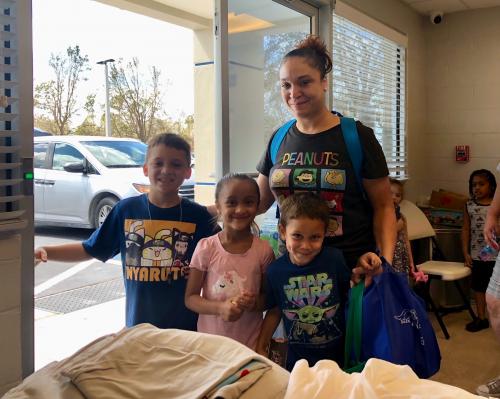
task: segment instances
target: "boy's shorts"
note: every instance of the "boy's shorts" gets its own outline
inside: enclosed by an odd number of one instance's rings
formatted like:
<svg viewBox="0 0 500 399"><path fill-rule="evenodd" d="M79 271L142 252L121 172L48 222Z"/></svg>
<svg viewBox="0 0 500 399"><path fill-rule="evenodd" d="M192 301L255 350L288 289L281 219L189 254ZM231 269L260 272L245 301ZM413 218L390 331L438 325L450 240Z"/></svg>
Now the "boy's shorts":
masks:
<svg viewBox="0 0 500 399"><path fill-rule="evenodd" d="M493 269L495 265L495 261L487 261L473 260L472 266L471 281L471 288L476 292L485 293L487 289L489 282L493 272Z"/></svg>
<svg viewBox="0 0 500 399"><path fill-rule="evenodd" d="M500 254L497 258L495 266L488 285L487 290L486 292L497 299L500 299Z"/></svg>

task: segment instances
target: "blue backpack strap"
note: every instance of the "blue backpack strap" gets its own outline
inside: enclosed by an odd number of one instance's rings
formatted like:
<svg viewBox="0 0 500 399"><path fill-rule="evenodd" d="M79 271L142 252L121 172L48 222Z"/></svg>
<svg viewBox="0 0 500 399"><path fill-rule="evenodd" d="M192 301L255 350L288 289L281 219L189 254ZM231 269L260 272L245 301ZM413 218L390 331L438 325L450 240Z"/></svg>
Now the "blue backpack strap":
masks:
<svg viewBox="0 0 500 399"><path fill-rule="evenodd" d="M362 177L361 172L363 155L355 120L352 118L345 117L341 117L341 128L343 136L347 149L350 158L355 172L359 188L364 193L362 182Z"/></svg>
<svg viewBox="0 0 500 399"><path fill-rule="evenodd" d="M293 119L281 126L273 137L273 138L270 145L270 154L271 160L273 164L276 162L276 158L278 151L285 136L290 128L296 121L297 120Z"/></svg>

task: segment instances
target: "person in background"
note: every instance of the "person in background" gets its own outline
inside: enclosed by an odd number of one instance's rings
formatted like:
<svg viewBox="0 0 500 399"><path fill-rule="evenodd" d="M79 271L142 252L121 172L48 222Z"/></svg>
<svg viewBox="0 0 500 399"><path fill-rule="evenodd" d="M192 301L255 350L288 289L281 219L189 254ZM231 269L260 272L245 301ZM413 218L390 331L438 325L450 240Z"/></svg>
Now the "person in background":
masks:
<svg viewBox="0 0 500 399"><path fill-rule="evenodd" d="M342 365L344 356L345 316L345 308L351 277L351 269L347 266L341 250L323 244L329 222L329 208L323 200L313 193L297 193L286 198L281 205L279 232L286 245L287 252L268 266L266 274L266 283L267 311L258 341L257 352L265 356L274 331L283 317L288 349L286 368L290 371L298 359L306 359L311 367L320 359L331 359ZM374 252L362 255L353 271L357 275L366 274L365 283L369 285L371 276L382 272L381 260Z"/></svg>
<svg viewBox="0 0 500 399"><path fill-rule="evenodd" d="M466 266L472 269L471 282L471 286L474 291L474 295L478 317L474 320L466 325L466 330L470 332L477 332L489 327L489 323L486 317L486 307L485 294L495 263L498 251L489 251L485 248L487 244L483 234L487 213L492 202L496 187L496 180L493 174L489 171L485 169L480 169L472 172L469 179L469 193L471 197L467 202L464 208L464 220L462 230L462 249Z"/></svg>
<svg viewBox="0 0 500 399"><path fill-rule="evenodd" d="M309 36L283 57L279 73L282 99L296 120L286 134L277 152L276 160L272 161L271 150L272 137L257 167L259 174L257 180L262 195L258 213L263 213L277 200L280 207L283 199L295 192L308 191L317 193L329 205L329 220L324 245L338 247L343 253L350 268L354 267L360 255L378 248L388 262L392 262L396 237L396 221L391 195L386 161L380 145L371 129L356 121L356 126L363 154L361 172L362 182L358 181L342 133L339 116L332 113L325 105L325 94L328 89L327 75L332 71L332 61L324 43L317 36Z"/></svg>
<svg viewBox="0 0 500 399"><path fill-rule="evenodd" d="M218 234L201 240L195 250L190 266L191 270L185 297L186 306L199 314L198 332L222 335L234 339L255 350L263 319L264 299L262 281L265 269L274 258L274 253L268 242L253 235L251 229L259 204L259 189L254 179L244 174L228 174L221 179L216 186L215 197L216 206L224 229Z"/></svg>
<svg viewBox="0 0 500 399"><path fill-rule="evenodd" d="M500 342L500 254L497 256L495 266L489 282L485 297L489 316L492 328ZM488 211L486 221L484 227L484 237L486 242L489 247L498 251L499 247L498 237L500 237L500 230L499 226L500 214L500 190L497 186L494 197ZM485 397L489 397L500 398L500 376L497 377L483 385L480 385L477 389L478 394ZM500 163L497 167L497 171L500 172Z"/></svg>
<svg viewBox="0 0 500 399"><path fill-rule="evenodd" d="M175 328L196 331L197 314L184 307L184 297L191 256L198 241L217 232L218 227L205 207L179 196L179 188L185 179L191 177L190 145L180 136L173 133L164 133L153 137L149 142L145 163L143 169L150 182L149 193L121 200L113 208L101 227L94 232L87 241L51 246L40 247L35 250L35 264L49 260L68 262L96 258L104 262L121 252L122 264L126 295L126 326L130 327L142 323L150 323L160 328Z"/></svg>

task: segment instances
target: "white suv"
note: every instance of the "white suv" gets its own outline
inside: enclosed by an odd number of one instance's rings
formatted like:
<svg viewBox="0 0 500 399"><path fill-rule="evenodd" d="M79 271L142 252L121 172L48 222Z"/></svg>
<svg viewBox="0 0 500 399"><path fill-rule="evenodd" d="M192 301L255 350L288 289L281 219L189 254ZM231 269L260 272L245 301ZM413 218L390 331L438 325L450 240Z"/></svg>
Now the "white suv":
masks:
<svg viewBox="0 0 500 399"><path fill-rule="evenodd" d="M99 136L46 136L34 138L34 185L35 223L75 227L96 228L100 226L114 205L121 199L149 191L149 179L143 175L142 166L144 162L147 146L139 140L124 138L111 138ZM180 188L180 194L194 200L194 184L192 180L186 180Z"/></svg>

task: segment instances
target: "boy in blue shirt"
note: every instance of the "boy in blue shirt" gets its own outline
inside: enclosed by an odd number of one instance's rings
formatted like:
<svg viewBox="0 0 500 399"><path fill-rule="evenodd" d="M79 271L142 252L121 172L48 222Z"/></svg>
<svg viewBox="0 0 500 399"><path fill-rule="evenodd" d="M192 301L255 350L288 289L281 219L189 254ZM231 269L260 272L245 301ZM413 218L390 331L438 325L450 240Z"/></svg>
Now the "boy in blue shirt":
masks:
<svg viewBox="0 0 500 399"><path fill-rule="evenodd" d="M82 242L52 246L40 247L35 250L35 258L37 262L50 260L61 261L80 261L96 258L104 262L121 252L121 257L126 294L126 323L127 327L146 322L161 328L176 328L196 331L197 315L184 306L184 295L191 256L198 241L215 233L219 229L205 207L179 196L179 188L185 179L191 176L190 146L180 135L165 133L154 137L149 141L146 159L143 169L150 182L150 193L118 201L100 228L93 233L90 238Z"/></svg>
<svg viewBox="0 0 500 399"><path fill-rule="evenodd" d="M290 371L298 359L306 359L311 367L320 359L332 359L342 366L344 357L345 308L351 277L351 270L347 266L341 251L335 248L322 245L329 223L329 208L325 201L314 194L306 192L290 195L281 203L279 230L281 238L285 241L287 252L268 266L265 280L268 311L257 343L257 352L267 356L267 348L273 334L282 317L288 348L286 367ZM367 274L366 284L370 282L370 276L381 272L381 259L375 254L370 252L361 256L354 271L355 275Z"/></svg>

